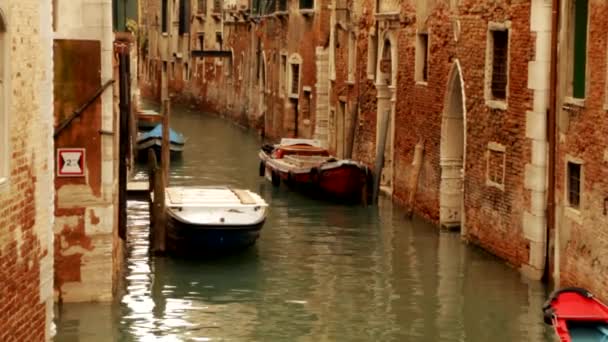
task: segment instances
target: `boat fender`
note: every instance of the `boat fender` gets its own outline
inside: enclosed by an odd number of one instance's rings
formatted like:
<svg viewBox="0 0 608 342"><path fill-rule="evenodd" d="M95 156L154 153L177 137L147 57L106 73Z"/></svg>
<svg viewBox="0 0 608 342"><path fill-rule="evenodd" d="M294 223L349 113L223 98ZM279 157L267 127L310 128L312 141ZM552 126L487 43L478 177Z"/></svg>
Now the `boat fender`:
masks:
<svg viewBox="0 0 608 342"><path fill-rule="evenodd" d="M271 178L272 184L273 186L278 187L280 184L280 177L278 173L278 172L273 170L271 174Z"/></svg>
<svg viewBox="0 0 608 342"><path fill-rule="evenodd" d="M264 161L260 161L259 170L259 176L263 177L265 174L266 165Z"/></svg>

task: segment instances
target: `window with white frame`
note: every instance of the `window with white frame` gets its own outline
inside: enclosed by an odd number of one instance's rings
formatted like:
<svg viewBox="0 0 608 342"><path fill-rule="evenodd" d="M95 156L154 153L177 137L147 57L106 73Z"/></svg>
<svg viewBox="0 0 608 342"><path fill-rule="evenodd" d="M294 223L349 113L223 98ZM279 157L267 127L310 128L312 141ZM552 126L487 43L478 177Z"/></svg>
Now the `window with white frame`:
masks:
<svg viewBox="0 0 608 342"><path fill-rule="evenodd" d="M503 23L490 23L487 35L486 60L485 81L485 87L484 91L486 103L490 107L498 109L506 109L508 93L509 65L510 21Z"/></svg>
<svg viewBox="0 0 608 342"><path fill-rule="evenodd" d="M417 34L416 47L416 62L415 66L416 78L416 82L423 82L423 83L428 81L428 58L429 40L429 36L427 32L421 32Z"/></svg>
<svg viewBox="0 0 608 342"><path fill-rule="evenodd" d="M9 153L8 148L9 143L8 130L8 117L7 94L6 84L8 75L7 70L7 63L9 59L7 58L8 50L8 42L6 38L6 23L4 17L0 9L0 185L7 181L9 173L9 162L8 157Z"/></svg>
<svg viewBox="0 0 608 342"><path fill-rule="evenodd" d="M302 58L297 54L295 54L290 57L289 62L289 76L288 81L289 92L288 94L290 98L299 98L299 94L301 74L301 70Z"/></svg>
<svg viewBox="0 0 608 342"><path fill-rule="evenodd" d="M356 35L354 32L350 32L349 34L348 49L348 81L351 82L355 82L356 66Z"/></svg>

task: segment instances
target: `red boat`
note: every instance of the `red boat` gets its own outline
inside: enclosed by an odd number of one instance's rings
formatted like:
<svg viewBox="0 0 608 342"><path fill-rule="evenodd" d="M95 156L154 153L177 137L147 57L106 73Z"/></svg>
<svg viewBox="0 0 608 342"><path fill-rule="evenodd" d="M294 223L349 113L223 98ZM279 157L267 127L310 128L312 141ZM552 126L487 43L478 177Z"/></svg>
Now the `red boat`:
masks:
<svg viewBox="0 0 608 342"><path fill-rule="evenodd" d="M322 148L317 140L307 139L282 139L279 145L264 145L258 155L261 159L259 174L267 178L275 186L279 186L283 182L292 188L296 188L312 194L321 195L339 200L351 202L357 202L367 199L368 193L367 189L371 179L369 169L363 164L350 160L332 158L326 148Z"/></svg>
<svg viewBox="0 0 608 342"><path fill-rule="evenodd" d="M608 342L608 306L599 301L588 291L583 288L565 288L553 293L543 307L545 323L552 325L561 342L586 342L597 341Z"/></svg>

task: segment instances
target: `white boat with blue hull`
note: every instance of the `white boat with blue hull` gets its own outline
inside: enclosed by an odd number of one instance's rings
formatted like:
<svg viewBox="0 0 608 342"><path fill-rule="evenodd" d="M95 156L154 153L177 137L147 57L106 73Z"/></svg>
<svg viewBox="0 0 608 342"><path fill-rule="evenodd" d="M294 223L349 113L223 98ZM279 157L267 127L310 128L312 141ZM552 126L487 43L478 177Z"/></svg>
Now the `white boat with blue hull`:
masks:
<svg viewBox="0 0 608 342"><path fill-rule="evenodd" d="M167 249L174 254L216 254L245 248L255 243L266 220L269 205L259 195L248 190L238 189L225 186L212 186L210 187L168 187L165 192L165 199L167 218Z"/></svg>

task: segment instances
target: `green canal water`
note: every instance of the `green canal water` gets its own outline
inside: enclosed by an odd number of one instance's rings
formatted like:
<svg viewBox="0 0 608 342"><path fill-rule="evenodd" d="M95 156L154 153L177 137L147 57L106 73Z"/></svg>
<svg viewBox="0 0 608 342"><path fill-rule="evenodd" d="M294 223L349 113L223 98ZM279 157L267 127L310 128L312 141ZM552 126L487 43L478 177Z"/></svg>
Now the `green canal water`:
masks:
<svg viewBox="0 0 608 342"><path fill-rule="evenodd" d="M148 214L146 202L129 201L128 253L123 294L114 304L65 304L56 309L57 341L552 341L551 332L542 322L541 307L548 291L540 283L526 280L516 271L490 255L463 243L457 233L441 232L434 226L418 220L406 220L402 209L383 198L378 207L344 206L313 200L283 188L277 189L258 175L257 152L261 142L255 134L221 119L175 107L171 125L188 137L183 159L172 166L171 181L174 185L197 185L226 184L247 188L259 193L270 203L270 214L257 244L244 252L227 257L208 260L193 260L149 257L148 252Z"/></svg>

